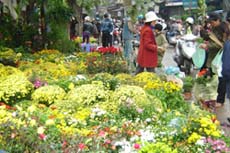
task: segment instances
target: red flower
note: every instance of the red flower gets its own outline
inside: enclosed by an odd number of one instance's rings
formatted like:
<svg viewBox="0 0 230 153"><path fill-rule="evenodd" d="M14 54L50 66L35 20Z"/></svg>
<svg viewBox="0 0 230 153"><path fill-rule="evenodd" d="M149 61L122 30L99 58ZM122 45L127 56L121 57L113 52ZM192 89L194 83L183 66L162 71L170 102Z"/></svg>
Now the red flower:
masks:
<svg viewBox="0 0 230 153"><path fill-rule="evenodd" d="M205 69L203 69L199 71L198 74L199 77L204 76L207 72L209 70Z"/></svg>
<svg viewBox="0 0 230 153"><path fill-rule="evenodd" d="M16 108L15 107L11 107L11 106L4 103L5 102L0 102L0 106L4 106L6 108L4 109L11 110L16 110Z"/></svg>
<svg viewBox="0 0 230 153"><path fill-rule="evenodd" d="M39 134L39 138L42 140L45 140L46 139L46 135L44 134Z"/></svg>
<svg viewBox="0 0 230 153"><path fill-rule="evenodd" d="M120 50L119 48L116 48L112 46L110 47L102 47L98 48L97 52L104 54L109 53L115 54L121 51Z"/></svg>

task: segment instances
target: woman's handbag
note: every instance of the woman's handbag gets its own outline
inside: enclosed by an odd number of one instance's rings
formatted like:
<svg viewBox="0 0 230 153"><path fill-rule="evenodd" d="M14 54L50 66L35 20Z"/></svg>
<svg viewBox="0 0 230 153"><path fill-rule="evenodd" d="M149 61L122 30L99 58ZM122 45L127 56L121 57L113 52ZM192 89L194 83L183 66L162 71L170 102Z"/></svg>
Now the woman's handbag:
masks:
<svg viewBox="0 0 230 153"><path fill-rule="evenodd" d="M216 55L212 61L211 65L212 71L213 72L219 76L222 77L222 59L223 49L223 45L219 40L214 33L211 32L209 35L209 38L212 40L221 47L221 48Z"/></svg>
<svg viewBox="0 0 230 153"><path fill-rule="evenodd" d="M211 66L213 72L219 76L222 76L221 71L222 73L222 61L223 49L220 49L212 61Z"/></svg>

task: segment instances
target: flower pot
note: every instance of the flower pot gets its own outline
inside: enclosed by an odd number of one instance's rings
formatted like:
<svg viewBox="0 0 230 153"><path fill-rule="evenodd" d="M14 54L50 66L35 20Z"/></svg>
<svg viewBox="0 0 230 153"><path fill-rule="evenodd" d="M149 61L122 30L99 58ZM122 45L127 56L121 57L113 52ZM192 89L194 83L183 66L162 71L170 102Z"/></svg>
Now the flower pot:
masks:
<svg viewBox="0 0 230 153"><path fill-rule="evenodd" d="M192 93L190 92L184 92L183 95L185 100L191 100L192 96Z"/></svg>

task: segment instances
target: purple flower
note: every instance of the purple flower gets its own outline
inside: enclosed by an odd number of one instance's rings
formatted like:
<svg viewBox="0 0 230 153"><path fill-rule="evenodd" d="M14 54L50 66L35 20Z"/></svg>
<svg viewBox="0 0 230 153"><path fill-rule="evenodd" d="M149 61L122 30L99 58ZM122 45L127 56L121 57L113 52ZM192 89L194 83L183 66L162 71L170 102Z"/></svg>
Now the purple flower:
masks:
<svg viewBox="0 0 230 153"><path fill-rule="evenodd" d="M34 87L37 88L38 88L42 86L42 82L40 80L36 80L34 83Z"/></svg>

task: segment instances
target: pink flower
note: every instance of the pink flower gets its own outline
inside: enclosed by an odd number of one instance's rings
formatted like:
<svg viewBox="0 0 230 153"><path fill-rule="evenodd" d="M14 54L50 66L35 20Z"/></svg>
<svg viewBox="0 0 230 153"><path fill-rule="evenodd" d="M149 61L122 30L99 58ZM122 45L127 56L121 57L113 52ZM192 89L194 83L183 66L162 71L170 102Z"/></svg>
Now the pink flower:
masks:
<svg viewBox="0 0 230 153"><path fill-rule="evenodd" d="M136 109L138 113L142 113L144 111L142 110L144 109L138 108Z"/></svg>
<svg viewBox="0 0 230 153"><path fill-rule="evenodd" d="M111 144L111 140L107 139L106 141L105 139L105 144Z"/></svg>
<svg viewBox="0 0 230 153"><path fill-rule="evenodd" d="M134 144L134 148L136 149L140 149L140 144L136 144L138 143Z"/></svg>
<svg viewBox="0 0 230 153"><path fill-rule="evenodd" d="M99 132L99 136L104 137L105 135L105 131L100 130L102 131Z"/></svg>
<svg viewBox="0 0 230 153"><path fill-rule="evenodd" d="M81 149L79 150L83 150L86 146L85 144L81 143L77 146Z"/></svg>
<svg viewBox="0 0 230 153"><path fill-rule="evenodd" d="M62 148L65 148L67 145L67 141L64 140L62 144Z"/></svg>

